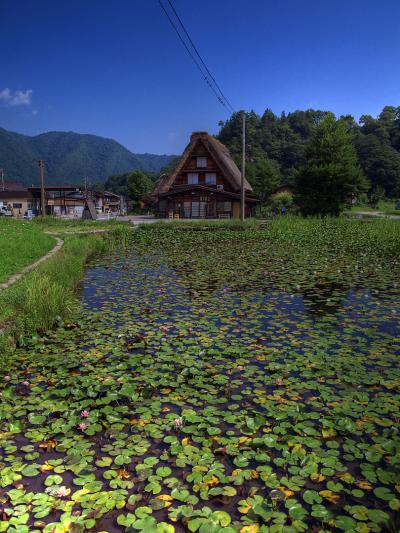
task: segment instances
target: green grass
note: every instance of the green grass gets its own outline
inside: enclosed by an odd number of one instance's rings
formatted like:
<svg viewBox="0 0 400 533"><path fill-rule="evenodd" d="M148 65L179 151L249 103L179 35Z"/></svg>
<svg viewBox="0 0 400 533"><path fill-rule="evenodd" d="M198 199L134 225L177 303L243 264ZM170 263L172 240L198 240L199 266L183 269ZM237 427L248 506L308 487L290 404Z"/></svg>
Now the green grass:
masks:
<svg viewBox="0 0 400 533"><path fill-rule="evenodd" d="M244 229L257 228L261 222L257 219L253 218L249 218L243 223L238 219L212 220L203 219L183 220L171 220L171 221L163 219L151 224L144 224L140 226L141 229L147 231L152 231L152 229L168 229L175 230L177 229L196 230L204 228L221 229Z"/></svg>
<svg viewBox="0 0 400 533"><path fill-rule="evenodd" d="M59 233L65 233L91 230L112 229L129 225L129 223L120 221L118 219L100 220L64 219L49 216L43 219L37 218L33 220L33 225L39 228L43 231L51 231Z"/></svg>
<svg viewBox="0 0 400 533"><path fill-rule="evenodd" d="M13 351L16 344L24 344L24 339L38 332L44 332L52 328L56 323L69 318L73 316L76 305L75 291L77 286L84 274L85 263L91 255L107 250L106 238L101 235L86 235L84 236L70 236L66 238L63 248L54 256L18 281L8 289L0 292L0 353L9 354ZM0 360L0 367L6 362Z"/></svg>
<svg viewBox="0 0 400 533"><path fill-rule="evenodd" d="M0 283L5 281L13 274L18 272L24 267L35 261L45 254L55 245L54 237L44 234L39 225L30 222L0 217L0 247L1 251L0 270Z"/></svg>
<svg viewBox="0 0 400 533"><path fill-rule="evenodd" d="M400 210L396 210L395 207L397 203L397 200L387 200L379 202L377 207L372 207L368 205L355 205L346 211L352 213L367 212L376 212L383 213L387 215L400 215Z"/></svg>

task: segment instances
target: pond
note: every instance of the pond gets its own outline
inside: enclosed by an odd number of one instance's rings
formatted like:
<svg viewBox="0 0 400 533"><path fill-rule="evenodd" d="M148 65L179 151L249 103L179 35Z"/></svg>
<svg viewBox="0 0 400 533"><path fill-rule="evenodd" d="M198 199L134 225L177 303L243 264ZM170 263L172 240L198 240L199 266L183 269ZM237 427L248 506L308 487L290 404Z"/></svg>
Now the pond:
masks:
<svg viewBox="0 0 400 533"><path fill-rule="evenodd" d="M3 524L0 531L161 531L240 532L339 531L397 531L399 526L400 486L399 386L400 382L398 290L393 279L359 276L350 287L347 274L333 276L319 268L306 280L301 269L287 261L264 263L250 271L251 241L244 262L223 252L224 242L215 256L197 235L189 248L177 243L148 247L138 246L92 261L82 285L82 308L77 319L32 344L3 390L2 420L7 422L2 434L2 484ZM291 270L291 284L284 284Z"/></svg>

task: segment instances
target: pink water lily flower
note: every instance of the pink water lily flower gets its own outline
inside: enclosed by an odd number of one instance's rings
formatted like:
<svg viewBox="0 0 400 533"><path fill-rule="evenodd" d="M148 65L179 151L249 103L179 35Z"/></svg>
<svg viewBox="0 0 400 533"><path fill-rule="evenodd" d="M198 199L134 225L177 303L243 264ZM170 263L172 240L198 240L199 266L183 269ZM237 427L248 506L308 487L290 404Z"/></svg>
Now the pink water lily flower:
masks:
<svg viewBox="0 0 400 533"><path fill-rule="evenodd" d="M89 417L89 413L90 415L89 411L85 410L84 409L81 413L81 417L84 418L85 418Z"/></svg>
<svg viewBox="0 0 400 533"><path fill-rule="evenodd" d="M30 386L30 385L29 381L23 381L22 384L26 386Z"/></svg>
<svg viewBox="0 0 400 533"><path fill-rule="evenodd" d="M85 423L80 423L78 426L78 427L81 431L85 431L87 429L88 425Z"/></svg>
<svg viewBox="0 0 400 533"><path fill-rule="evenodd" d="M11 380L11 376L7 375L5 376L4 377L5 382L6 381L10 381Z"/></svg>
<svg viewBox="0 0 400 533"><path fill-rule="evenodd" d="M181 428L183 425L183 418L181 417L174 419L173 424L174 424L174 428L177 429Z"/></svg>
<svg viewBox="0 0 400 533"><path fill-rule="evenodd" d="M69 495L69 490L64 486L60 486L57 491L57 496L61 498Z"/></svg>

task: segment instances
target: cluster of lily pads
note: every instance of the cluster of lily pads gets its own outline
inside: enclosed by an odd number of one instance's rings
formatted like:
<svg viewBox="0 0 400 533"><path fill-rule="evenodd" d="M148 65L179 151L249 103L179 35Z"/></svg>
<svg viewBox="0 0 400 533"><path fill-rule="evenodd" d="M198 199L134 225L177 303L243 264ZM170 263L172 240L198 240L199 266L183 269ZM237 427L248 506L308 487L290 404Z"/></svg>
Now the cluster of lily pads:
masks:
<svg viewBox="0 0 400 533"><path fill-rule="evenodd" d="M91 262L83 286L83 307L76 321L32 340L29 346L19 350L12 368L0 380L0 531L57 533L71 531L111 532L115 531L229 533L272 533L342 531L362 533L399 530L400 524L400 437L399 238L391 231L376 239L377 229L361 222L309 221L279 221L265 230L195 230L149 227L131 234L128 248Z"/></svg>

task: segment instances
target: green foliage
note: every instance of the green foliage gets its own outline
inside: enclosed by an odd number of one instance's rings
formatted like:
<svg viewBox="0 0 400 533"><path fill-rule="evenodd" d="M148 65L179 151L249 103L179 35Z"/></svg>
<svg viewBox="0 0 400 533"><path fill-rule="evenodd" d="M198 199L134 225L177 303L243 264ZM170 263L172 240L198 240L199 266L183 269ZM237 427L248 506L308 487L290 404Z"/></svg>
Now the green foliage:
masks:
<svg viewBox="0 0 400 533"><path fill-rule="evenodd" d="M63 248L47 261L38 266L35 270L24 276L8 289L0 292L0 321L8 325L0 333L0 347L4 348L0 362L0 368L4 363L4 359L13 348L16 342L23 343L26 338L39 331L45 331L53 327L56 322L72 316L75 304L75 289L83 275L85 262L95 251L99 252L105 249L105 241L103 236L92 235L90 236L77 236L67 237Z"/></svg>
<svg viewBox="0 0 400 533"><path fill-rule="evenodd" d="M39 227L31 222L2 217L0 219L0 247L1 251L0 266L0 283L5 281L13 274L18 272L24 267L32 263L48 252L55 244L54 238L49 235L44 234ZM29 246L26 245L29 241Z"/></svg>
<svg viewBox="0 0 400 533"><path fill-rule="evenodd" d="M374 187L370 194L369 201L369 202L372 207L377 207L381 201L385 200L385 189L379 185L378 185Z"/></svg>
<svg viewBox="0 0 400 533"><path fill-rule="evenodd" d="M261 117L252 111L246 114L247 163L249 167L264 159L272 159L278 163L281 184L293 184L295 180L295 171L304 161L307 143L311 137L314 127L320 123L328 113L325 111L309 109L305 111L297 110L289 114L282 113L279 118L271 110L267 109ZM400 194L400 108L386 106L377 119L366 115L361 117L359 125L350 114L340 118L352 136L352 142L357 150L358 162L373 187L377 185L382 186L390 198ZM228 146L235 160L239 165L241 156L242 115L240 111L232 115L230 119L220 124L221 128L218 137L222 142Z"/></svg>
<svg viewBox="0 0 400 533"><path fill-rule="evenodd" d="M127 180L128 195L133 204L134 207L138 207L143 197L151 191L153 187L153 183L146 173L141 171L134 171L128 175Z"/></svg>
<svg viewBox="0 0 400 533"><path fill-rule="evenodd" d="M185 223L148 225L128 234L129 246L92 259L84 283L83 304L71 321L32 339L14 353L6 372L0 372L1 467L0 478L3 504L0 531L59 533L67 531L142 531L146 533L171 533L185 531L204 533L343 531L396 531L399 507L400 440L398 429L400 367L398 342L400 281L398 221L391 220L364 221L341 218L304 218L289 216L276 218L265 227L253 222L239 228L226 222L188 227Z"/></svg>
<svg viewBox="0 0 400 533"><path fill-rule="evenodd" d="M392 197L400 194L400 152L389 145L389 143L375 134L370 133L365 135L360 135L356 143L359 160L366 176L370 179L373 188L379 186L384 189L390 197Z"/></svg>
<svg viewBox="0 0 400 533"><path fill-rule="evenodd" d="M283 113L279 118L268 108L261 117L254 112L246 113L246 152L249 165L254 164L263 159L272 159L278 164L281 184L294 184L294 169L303 161L307 141L314 126L318 124L327 113L323 111L310 109L306 111L296 111L287 115ZM236 161L240 163L241 149L242 121L242 111L232 115L230 119L222 124L218 137L220 141L227 145Z"/></svg>
<svg viewBox="0 0 400 533"><path fill-rule="evenodd" d="M262 205L266 203L270 194L279 186L279 167L276 161L269 159L259 159L253 164L248 165L247 177L253 187L254 191L260 200Z"/></svg>
<svg viewBox="0 0 400 533"><path fill-rule="evenodd" d="M376 205L372 206L370 205L368 197L364 198L361 194L361 198L357 200L357 203L347 210L347 214L359 215L360 213L364 214L361 216L368 216L368 213L372 212L373 213L378 212L382 216L392 215L396 216L400 215L399 209L396 210L397 200L393 200L388 199L380 200Z"/></svg>
<svg viewBox="0 0 400 533"><path fill-rule="evenodd" d="M63 184L67 183L80 184L85 176L93 182L103 182L108 176L118 173L131 171L135 169L157 172L164 166L169 163L174 156L146 154L134 154L114 140L93 135L81 134L70 132L50 132L31 137L8 131L0 128L0 160L9 181L16 181L28 186L32 185L32 181L37 182L38 170L35 161L44 158L46 166L46 184Z"/></svg>
<svg viewBox="0 0 400 533"><path fill-rule="evenodd" d="M128 195L128 188L127 181L129 173L116 174L108 177L104 183L104 190L109 191L122 196L127 197Z"/></svg>
<svg viewBox="0 0 400 533"><path fill-rule="evenodd" d="M46 216L45 218L37 217L32 220L31 223L39 228L43 231L48 231L57 233L62 235L66 233L70 234L88 231L105 230L112 230L119 227L123 227L127 225L127 222L120 221L118 218L114 219L106 220L74 219L66 219L54 216Z"/></svg>
<svg viewBox="0 0 400 533"><path fill-rule="evenodd" d="M293 204L293 194L289 193L281 193L273 196L269 199L268 204L272 209L279 210L283 207L287 209L291 208Z"/></svg>
<svg viewBox="0 0 400 533"><path fill-rule="evenodd" d="M104 189L113 193L127 197L129 196L128 183L129 176L133 174L132 172L128 172L114 175L108 177L104 184ZM157 178L157 174L151 172L147 172L141 171L153 182ZM153 187L153 183L151 183L151 188Z"/></svg>
<svg viewBox="0 0 400 533"><path fill-rule="evenodd" d="M328 114L321 123L315 126L306 151L306 161L300 166L297 176L296 183L297 195L296 200L303 215L338 215L343 209L346 201L353 194L365 191L367 187L367 183L358 164L355 148L352 143L352 137L343 121L336 121L334 115Z"/></svg>

